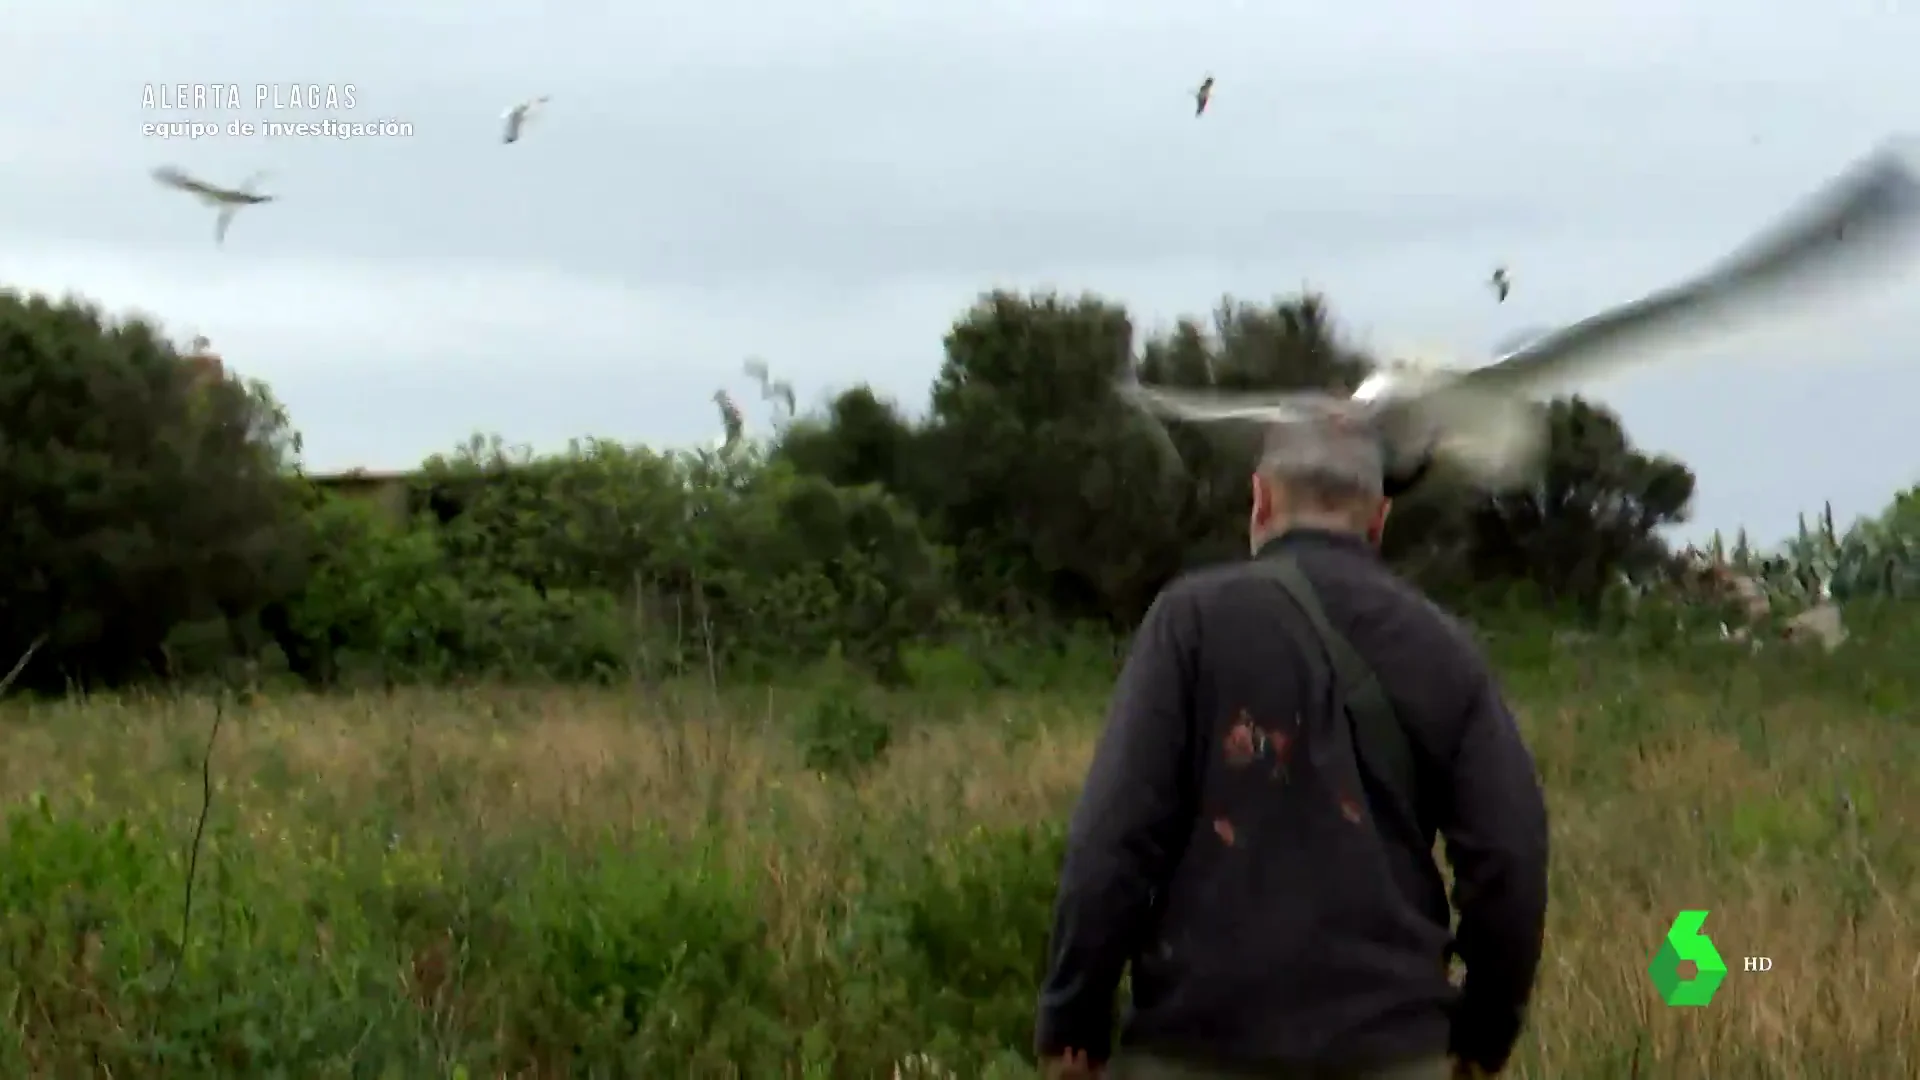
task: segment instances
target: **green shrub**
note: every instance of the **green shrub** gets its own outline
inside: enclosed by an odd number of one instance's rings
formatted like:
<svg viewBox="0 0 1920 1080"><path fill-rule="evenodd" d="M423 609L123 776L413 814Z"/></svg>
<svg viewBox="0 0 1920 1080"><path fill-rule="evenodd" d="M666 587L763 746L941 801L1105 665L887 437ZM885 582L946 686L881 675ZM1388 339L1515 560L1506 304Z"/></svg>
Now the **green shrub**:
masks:
<svg viewBox="0 0 1920 1080"><path fill-rule="evenodd" d="M643 843L610 860L604 850L549 858L524 885L514 918L522 926L526 960L542 975L532 1008L514 1018L531 1050L561 1049L563 1058L639 1076L710 1073L726 1066L777 1071L783 1063L775 991L775 962L752 884L728 872L708 850L674 851L668 846Z"/></svg>
<svg viewBox="0 0 1920 1080"><path fill-rule="evenodd" d="M918 988L914 1003L919 1044L937 1058L948 1060L989 1060L1010 1047L1030 1047L1035 1004L1034 991L1044 976L1052 910L1065 843L1064 828L1053 821L1026 826L976 829L903 868L879 888L881 918L889 921L899 952L887 957L905 983Z"/></svg>
<svg viewBox="0 0 1920 1080"><path fill-rule="evenodd" d="M865 699L863 688L834 650L816 672L817 683L804 706L796 734L801 747L803 763L811 770L836 774L850 773L878 761L892 741L892 724Z"/></svg>
<svg viewBox="0 0 1920 1080"><path fill-rule="evenodd" d="M616 597L605 608L624 612L631 662L652 676L685 675L718 667L745 677L816 661L837 644L849 659L877 673L895 673L901 644L936 629L944 592L942 555L925 541L913 516L878 488L843 489L745 453L725 456L659 454L602 440L577 444L564 454L535 458L478 438L459 454L427 463L415 501L444 519L444 549L449 563L461 577L524 582L542 597L560 591Z"/></svg>
<svg viewBox="0 0 1920 1080"><path fill-rule="evenodd" d="M0 567L0 673L38 641L39 647L16 686L58 692L73 682L97 688L119 684L166 667L164 644L175 627L194 620L225 619L245 622L297 584L302 560L298 485L288 469L298 441L265 387L197 370L144 321L114 322L86 303L0 291Z"/></svg>
<svg viewBox="0 0 1920 1080"><path fill-rule="evenodd" d="M324 644L333 663L376 662L392 672L438 676L452 675L459 669L459 643L453 636L462 628L464 599L461 584L451 575L436 531L394 522L374 506L352 498L322 497L310 518L319 547L304 589L290 604L292 625L302 636Z"/></svg>

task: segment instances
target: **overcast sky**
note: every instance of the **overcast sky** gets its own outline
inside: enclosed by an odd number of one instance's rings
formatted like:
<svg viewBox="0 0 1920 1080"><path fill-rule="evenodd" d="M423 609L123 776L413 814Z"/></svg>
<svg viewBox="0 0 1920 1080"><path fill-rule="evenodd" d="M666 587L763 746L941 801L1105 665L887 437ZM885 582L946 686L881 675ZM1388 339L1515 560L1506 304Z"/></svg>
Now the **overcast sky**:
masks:
<svg viewBox="0 0 1920 1080"><path fill-rule="evenodd" d="M950 321L987 287L1089 289L1124 301L1148 330L1230 295L1257 299L1314 284L1363 343L1432 345L1471 359L1519 329L1573 319L1701 268L1893 132L1920 127L1920 13L1888 0L1605 0L1358 0L1347 4L1197 0L845 0L494 4L345 0L314 6L71 0L12 11L0 47L0 284L81 294L210 338L235 370L270 382L305 436L309 469L405 467L480 430L550 449L585 433L660 444L710 438L716 386L753 398L740 361L760 354L811 400L860 380L920 407ZM1920 305L1888 299L1703 358L1619 377L1599 389L1642 444L1681 455L1701 476L1696 521L1777 538L1825 498L1847 519L1920 478ZM147 122L325 119L411 123L412 137L163 140L141 134ZM163 163L228 184L262 169L280 202L241 213L223 249L212 245L212 214L148 178ZM352 110L254 109L257 83L355 89ZM146 89L237 83L242 109L145 109ZM554 99L517 146L499 142L500 111L533 93ZM1497 262L1511 266L1513 296L1497 306L1482 283ZM1206 72L1219 80L1212 109L1196 122L1189 92ZM1806 410L1812 437L1786 438L1786 421Z"/></svg>

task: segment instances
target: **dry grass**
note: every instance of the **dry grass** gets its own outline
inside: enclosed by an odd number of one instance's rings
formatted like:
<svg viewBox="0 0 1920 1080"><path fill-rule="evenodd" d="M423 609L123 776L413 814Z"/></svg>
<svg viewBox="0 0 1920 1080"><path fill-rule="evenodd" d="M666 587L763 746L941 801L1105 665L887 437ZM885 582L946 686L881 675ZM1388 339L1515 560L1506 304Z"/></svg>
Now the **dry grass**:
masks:
<svg viewBox="0 0 1920 1080"><path fill-rule="evenodd" d="M1908 780L1919 757L1914 730L1825 701L1756 693L1745 698L1643 684L1626 692L1541 696L1519 702L1551 800L1555 849L1550 940L1532 1023L1512 1074L1525 1077L1900 1077L1920 1075L1920 871L1902 847L1920 820L1920 792ZM409 846L536 831L586 843L663 828L685 841L720 839L726 861L756 881L775 950L789 961L821 950L861 875L860 851L879 843L917 852L980 828L1058 819L1070 804L1091 752L1093 702L1007 699L977 703L967 715L906 727L882 762L851 785L803 770L778 718L792 705L771 697L694 716L606 692L407 693L390 698L266 700L232 711L216 755L218 817L262 845L322 821L396 831ZM206 701L57 705L0 726L0 799L11 805L38 791L143 819L185 837L199 804L197 749L213 713ZM1654 997L1645 969L1669 922L1683 908L1709 908L1708 931L1733 970L1710 1007L1669 1010ZM1742 973L1745 955L1770 956L1771 972Z"/></svg>

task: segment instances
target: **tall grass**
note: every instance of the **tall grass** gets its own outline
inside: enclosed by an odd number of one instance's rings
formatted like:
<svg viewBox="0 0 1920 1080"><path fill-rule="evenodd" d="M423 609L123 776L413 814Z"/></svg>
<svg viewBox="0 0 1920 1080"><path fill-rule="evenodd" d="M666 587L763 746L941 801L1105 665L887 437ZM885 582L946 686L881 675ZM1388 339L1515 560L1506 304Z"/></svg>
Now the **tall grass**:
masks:
<svg viewBox="0 0 1920 1080"><path fill-rule="evenodd" d="M892 730L880 760L850 772L818 772L800 735L823 707L819 689L761 687L717 697L502 688L341 698L273 697L224 704L190 926L181 938L184 872L203 805L200 767L216 701L191 697L18 706L0 724L0 802L10 809L0 855L0 1076L749 1077L1022 1076L1064 819L1098 733L1098 694L884 694L838 688L836 710ZM1687 649L1635 654L1601 641L1553 648L1536 635L1496 643L1549 793L1555 842L1550 939L1536 1006L1512 1075L1543 1078L1920 1076L1920 858L1906 845L1920 816L1906 641L1887 635L1834 657ZM1645 970L1668 924L1682 908L1710 909L1707 929L1733 970L1709 1007L1669 1010L1656 1000ZM1746 955L1771 957L1771 972L1742 972Z"/></svg>

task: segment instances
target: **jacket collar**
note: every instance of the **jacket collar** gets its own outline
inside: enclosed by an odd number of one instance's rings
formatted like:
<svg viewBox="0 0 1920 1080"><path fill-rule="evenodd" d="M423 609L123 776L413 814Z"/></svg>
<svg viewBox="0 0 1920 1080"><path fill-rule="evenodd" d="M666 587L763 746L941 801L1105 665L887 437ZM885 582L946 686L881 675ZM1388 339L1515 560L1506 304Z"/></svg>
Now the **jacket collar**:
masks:
<svg viewBox="0 0 1920 1080"><path fill-rule="evenodd" d="M1310 527L1290 528L1278 536L1269 539L1255 552L1254 559L1263 559L1301 550L1324 549L1344 550L1373 556L1378 553L1362 534Z"/></svg>

